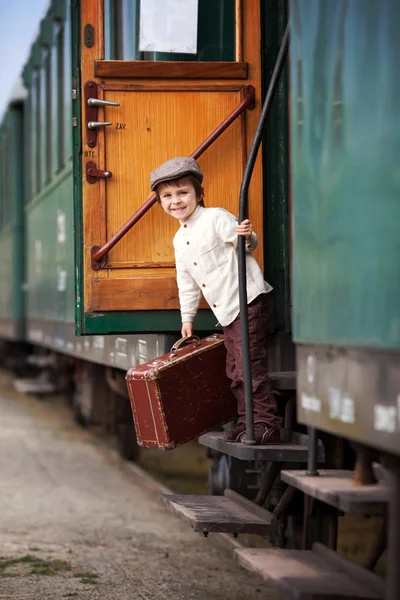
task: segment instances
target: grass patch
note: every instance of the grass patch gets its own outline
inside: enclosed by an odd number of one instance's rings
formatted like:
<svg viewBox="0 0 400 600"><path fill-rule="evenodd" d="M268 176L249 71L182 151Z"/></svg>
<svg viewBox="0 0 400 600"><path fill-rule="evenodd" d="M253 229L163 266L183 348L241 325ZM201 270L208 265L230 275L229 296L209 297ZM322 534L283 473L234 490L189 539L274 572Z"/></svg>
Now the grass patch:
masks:
<svg viewBox="0 0 400 600"><path fill-rule="evenodd" d="M99 576L96 574L88 572L77 572L79 573L74 573L73 576L75 578L79 578L82 584L95 584L98 582Z"/></svg>
<svg viewBox="0 0 400 600"><path fill-rule="evenodd" d="M0 556L0 577L10 577L36 575L54 575L58 573L71 571L72 567L67 561L55 559L56 560L44 560L29 554L19 558L9 559Z"/></svg>

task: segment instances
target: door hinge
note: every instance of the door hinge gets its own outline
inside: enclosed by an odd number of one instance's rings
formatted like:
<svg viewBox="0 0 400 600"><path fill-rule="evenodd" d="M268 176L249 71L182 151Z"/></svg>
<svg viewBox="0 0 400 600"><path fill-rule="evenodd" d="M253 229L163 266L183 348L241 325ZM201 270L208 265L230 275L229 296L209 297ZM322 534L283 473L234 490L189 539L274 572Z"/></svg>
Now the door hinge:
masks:
<svg viewBox="0 0 400 600"><path fill-rule="evenodd" d="M94 28L91 24L87 24L84 28L84 42L86 47L91 48L94 44Z"/></svg>

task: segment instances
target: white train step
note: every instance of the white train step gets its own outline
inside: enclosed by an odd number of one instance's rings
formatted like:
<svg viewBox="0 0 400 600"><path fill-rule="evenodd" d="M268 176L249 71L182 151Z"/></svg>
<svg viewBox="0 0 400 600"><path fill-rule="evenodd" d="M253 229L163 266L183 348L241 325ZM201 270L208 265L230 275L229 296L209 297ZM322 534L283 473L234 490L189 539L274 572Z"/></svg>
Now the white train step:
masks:
<svg viewBox="0 0 400 600"><path fill-rule="evenodd" d="M177 495L165 494L161 495L161 501L168 510L191 525L194 531L206 533L213 532L239 534L248 534L269 535L276 532L278 522L272 513L260 507L232 490L225 490L224 496Z"/></svg>
<svg viewBox="0 0 400 600"><path fill-rule="evenodd" d="M247 569L260 575L268 585L280 591L284 597L290 600L383 600L385 596L384 581L375 574L347 560L335 552L316 542L312 551L253 548L246 548L234 550L235 554L241 565Z"/></svg>

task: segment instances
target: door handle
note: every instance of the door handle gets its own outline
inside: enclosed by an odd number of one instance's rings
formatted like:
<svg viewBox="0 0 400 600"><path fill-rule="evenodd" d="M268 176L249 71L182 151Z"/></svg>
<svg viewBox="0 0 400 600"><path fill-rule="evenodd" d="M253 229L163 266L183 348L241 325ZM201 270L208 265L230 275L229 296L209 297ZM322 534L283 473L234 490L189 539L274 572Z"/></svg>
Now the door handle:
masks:
<svg viewBox="0 0 400 600"><path fill-rule="evenodd" d="M87 81L84 86L84 101L85 111L86 133L86 142L89 148L95 148L97 141L98 129L112 125L112 122L102 122L98 121L98 108L106 106L120 106L119 103L97 99L99 89L97 84L93 81Z"/></svg>
<svg viewBox="0 0 400 600"><path fill-rule="evenodd" d="M112 125L112 122L103 122L93 121L89 121L87 125L89 129L93 130L94 129L95 129Z"/></svg>
<svg viewBox="0 0 400 600"><path fill-rule="evenodd" d="M87 103L90 107L103 106L120 106L120 103L109 101L102 100L95 98L89 98L87 102Z"/></svg>
<svg viewBox="0 0 400 600"><path fill-rule="evenodd" d="M100 170L96 168L96 164L92 161L86 162L86 179L88 183L92 184L96 182L98 178L110 179L112 176L112 172L104 170Z"/></svg>

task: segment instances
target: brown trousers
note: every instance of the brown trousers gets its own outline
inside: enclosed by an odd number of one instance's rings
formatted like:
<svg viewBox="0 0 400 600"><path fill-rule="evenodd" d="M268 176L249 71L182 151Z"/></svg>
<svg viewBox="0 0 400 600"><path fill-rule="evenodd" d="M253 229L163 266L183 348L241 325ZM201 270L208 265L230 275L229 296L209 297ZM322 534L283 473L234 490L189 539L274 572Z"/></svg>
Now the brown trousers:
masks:
<svg viewBox="0 0 400 600"><path fill-rule="evenodd" d="M265 344L268 322L272 314L273 303L271 294L261 294L248 305L249 337L252 377L253 405L254 419L255 423L261 422L274 429L280 429L282 420L278 412L277 403L272 390L266 366L266 351ZM237 401L238 413L239 417L238 422L245 422L245 400L244 389L242 348L240 326L240 314L234 321L224 328L224 341L227 352L226 367L226 373L231 382L231 389Z"/></svg>

